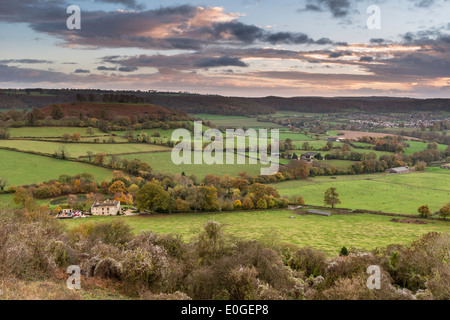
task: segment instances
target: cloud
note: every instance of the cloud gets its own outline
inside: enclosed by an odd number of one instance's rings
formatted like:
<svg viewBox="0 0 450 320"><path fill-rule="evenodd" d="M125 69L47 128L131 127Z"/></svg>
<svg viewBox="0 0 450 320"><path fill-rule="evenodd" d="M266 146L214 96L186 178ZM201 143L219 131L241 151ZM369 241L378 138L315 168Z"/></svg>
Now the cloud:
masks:
<svg viewBox="0 0 450 320"><path fill-rule="evenodd" d="M371 62L375 59L373 57L367 56L363 56L362 58L361 56L359 61L364 62Z"/></svg>
<svg viewBox="0 0 450 320"><path fill-rule="evenodd" d="M97 66L97 70L102 71L115 71L118 69L115 67L109 67L103 66L99 66L98 68Z"/></svg>
<svg viewBox="0 0 450 320"><path fill-rule="evenodd" d="M112 48L131 47L149 49L161 49L200 50L213 45L224 45L237 47L247 44L259 43L276 44L306 44L329 45L334 44L328 37L315 40L300 32L272 32L257 26L238 21L240 15L236 13L227 13L223 7L205 7L185 5L138 11L91 11L83 10L82 17L82 29L74 31L65 29L66 15L60 13L66 11L63 2L57 0L45 5L39 0L20 0L11 5L0 4L0 22L21 23L27 23L36 32L45 33L63 40L63 45L71 47L104 48ZM119 1L124 4L129 1Z"/></svg>
<svg viewBox="0 0 450 320"><path fill-rule="evenodd" d="M332 51L329 55L330 58L336 58L344 56L352 56L353 54L352 52L348 51L334 51L333 53Z"/></svg>
<svg viewBox="0 0 450 320"><path fill-rule="evenodd" d="M77 69L73 72L76 73L90 73L90 71L89 70L81 69Z"/></svg>
<svg viewBox="0 0 450 320"><path fill-rule="evenodd" d="M298 12L308 11L312 11L321 12L328 11L332 13L333 17L338 18L345 17L352 12L351 4L353 3L349 0L308 0L308 2L303 9L299 9Z"/></svg>
<svg viewBox="0 0 450 320"><path fill-rule="evenodd" d="M127 8L138 9L142 9L143 7L142 5L138 5L135 0L94 0L97 2L110 3L115 4L119 4L123 5Z"/></svg>
<svg viewBox="0 0 450 320"><path fill-rule="evenodd" d="M133 72L139 69L136 67L120 67L118 70L121 72Z"/></svg>
<svg viewBox="0 0 450 320"><path fill-rule="evenodd" d="M247 67L248 65L241 60L242 59L236 57L222 56L223 57L215 58L206 58L202 59L195 63L195 66L202 67L202 68L217 67L232 66L243 67Z"/></svg>
<svg viewBox="0 0 450 320"><path fill-rule="evenodd" d="M20 63L25 64L45 64L43 63L49 64L54 62L46 60L30 59L6 59L4 60L0 60L0 64Z"/></svg>

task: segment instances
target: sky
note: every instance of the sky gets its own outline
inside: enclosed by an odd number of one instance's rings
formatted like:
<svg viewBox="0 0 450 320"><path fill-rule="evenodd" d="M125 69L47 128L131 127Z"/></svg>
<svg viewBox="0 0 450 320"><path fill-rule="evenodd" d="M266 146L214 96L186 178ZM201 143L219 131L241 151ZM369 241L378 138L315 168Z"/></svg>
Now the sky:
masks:
<svg viewBox="0 0 450 320"><path fill-rule="evenodd" d="M251 97L268 96L391 96L425 98L450 98L450 0L208 0L200 1L144 0L14 0L0 0L0 88L90 88L94 89L180 91L196 93ZM66 22L71 15L66 9L71 5L77 5L81 10L80 21L81 29L68 30ZM369 5L379 7L379 26L372 28L374 11L368 11Z"/></svg>

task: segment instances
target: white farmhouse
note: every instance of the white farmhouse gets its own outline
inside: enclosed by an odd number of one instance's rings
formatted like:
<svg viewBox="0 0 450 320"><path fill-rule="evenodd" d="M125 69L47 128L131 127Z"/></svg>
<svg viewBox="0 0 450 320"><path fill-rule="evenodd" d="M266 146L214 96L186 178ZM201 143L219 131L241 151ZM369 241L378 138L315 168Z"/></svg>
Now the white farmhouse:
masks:
<svg viewBox="0 0 450 320"><path fill-rule="evenodd" d="M100 216L105 215L103 216L117 215L121 213L121 209L120 202L115 200L108 200L100 202L95 202L91 207L91 214L93 215Z"/></svg>

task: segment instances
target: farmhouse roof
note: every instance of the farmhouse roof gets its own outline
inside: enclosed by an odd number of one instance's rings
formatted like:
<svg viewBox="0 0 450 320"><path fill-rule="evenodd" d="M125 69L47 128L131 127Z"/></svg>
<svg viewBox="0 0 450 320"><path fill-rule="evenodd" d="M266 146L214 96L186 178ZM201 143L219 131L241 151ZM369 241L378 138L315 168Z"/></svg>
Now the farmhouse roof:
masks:
<svg viewBox="0 0 450 320"><path fill-rule="evenodd" d="M92 205L92 207L105 207L116 206L121 203L120 202L115 200L105 200L107 201L97 202Z"/></svg>
<svg viewBox="0 0 450 320"><path fill-rule="evenodd" d="M301 155L303 156L314 156L319 154L315 152L308 152L303 154Z"/></svg>
<svg viewBox="0 0 450 320"><path fill-rule="evenodd" d="M398 168L394 168L390 169L391 171L398 172L403 172L408 171L411 169L408 167L396 167Z"/></svg>

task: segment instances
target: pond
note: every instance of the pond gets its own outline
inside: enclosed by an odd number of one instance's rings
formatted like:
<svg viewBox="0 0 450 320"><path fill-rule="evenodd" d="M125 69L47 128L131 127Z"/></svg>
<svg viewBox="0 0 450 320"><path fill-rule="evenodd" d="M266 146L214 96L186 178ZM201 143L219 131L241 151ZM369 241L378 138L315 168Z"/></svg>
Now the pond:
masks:
<svg viewBox="0 0 450 320"><path fill-rule="evenodd" d="M68 196L63 197L57 198L50 202L50 205L57 205L66 204L67 202ZM77 196L80 201L85 201L87 199L85 195L79 195Z"/></svg>

